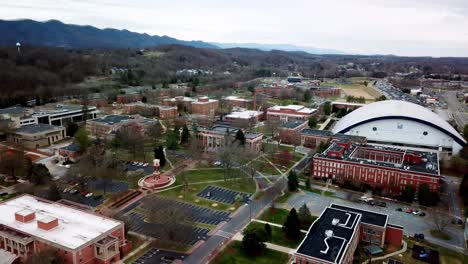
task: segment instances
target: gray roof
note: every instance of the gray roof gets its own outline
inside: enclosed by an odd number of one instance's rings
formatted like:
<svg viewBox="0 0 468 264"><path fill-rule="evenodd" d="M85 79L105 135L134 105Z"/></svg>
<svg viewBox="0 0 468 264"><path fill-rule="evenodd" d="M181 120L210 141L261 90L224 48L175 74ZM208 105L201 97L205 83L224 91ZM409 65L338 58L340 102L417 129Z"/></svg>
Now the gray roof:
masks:
<svg viewBox="0 0 468 264"><path fill-rule="evenodd" d="M358 213L362 215L361 220L362 223L365 223L383 227L386 227L388 216L384 214L359 209L335 204L331 204L331 208L334 208L352 212Z"/></svg>
<svg viewBox="0 0 468 264"><path fill-rule="evenodd" d="M331 136L334 134L330 131L326 130L322 130L306 128L301 131L301 134L309 135L313 135L327 137Z"/></svg>
<svg viewBox="0 0 468 264"><path fill-rule="evenodd" d="M95 122L103 123L111 125L122 122L132 119L134 119L134 117L127 115L109 115L98 118L91 120Z"/></svg>
<svg viewBox="0 0 468 264"><path fill-rule="evenodd" d="M308 121L291 121L289 122L288 122L282 125L281 127L290 129L294 129L300 126L301 125L302 125L306 122Z"/></svg>
<svg viewBox="0 0 468 264"><path fill-rule="evenodd" d="M8 114L11 115L19 115L24 113L28 110L26 108L17 106L12 106L14 107L3 108L5 109L0 109L0 115Z"/></svg>
<svg viewBox="0 0 468 264"><path fill-rule="evenodd" d="M45 124L40 124L34 124L23 126L17 129L16 130L17 133L32 134L44 132L55 131L62 129L64 129L64 127L62 126L57 126Z"/></svg>

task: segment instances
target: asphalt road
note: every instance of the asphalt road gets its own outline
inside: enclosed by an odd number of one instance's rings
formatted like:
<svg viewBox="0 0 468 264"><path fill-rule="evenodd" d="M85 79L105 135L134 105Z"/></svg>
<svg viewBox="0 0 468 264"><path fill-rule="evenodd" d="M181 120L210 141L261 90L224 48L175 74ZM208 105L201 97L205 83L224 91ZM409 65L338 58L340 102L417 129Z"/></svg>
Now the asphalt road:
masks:
<svg viewBox="0 0 468 264"><path fill-rule="evenodd" d="M448 108L457 124L460 128L464 128L464 125L468 124L468 113L466 113L466 107L459 102L457 97L456 96L456 91L447 91L443 93L443 96L448 105Z"/></svg>
<svg viewBox="0 0 468 264"><path fill-rule="evenodd" d="M386 201L388 207L382 208L384 207L371 206L364 203L353 202L348 198L344 198L341 192L336 194L341 198L324 196L311 192L306 192L303 194L298 194L291 196L288 202L293 207L298 208L306 203L313 215L320 215L321 212L332 203L358 208L365 210L389 214L389 223L399 225L404 227L404 233L409 236L412 236L416 233L424 233L426 238L429 242L449 248L456 249L459 251L463 251L465 244L463 234L459 226L451 225L448 226L445 231L451 235L452 239L451 241L446 241L438 239L430 235L429 231L435 228L431 212L426 212L426 216L423 217L397 211L396 208L405 208L400 204L393 202ZM417 209L419 208L413 207L411 209Z"/></svg>

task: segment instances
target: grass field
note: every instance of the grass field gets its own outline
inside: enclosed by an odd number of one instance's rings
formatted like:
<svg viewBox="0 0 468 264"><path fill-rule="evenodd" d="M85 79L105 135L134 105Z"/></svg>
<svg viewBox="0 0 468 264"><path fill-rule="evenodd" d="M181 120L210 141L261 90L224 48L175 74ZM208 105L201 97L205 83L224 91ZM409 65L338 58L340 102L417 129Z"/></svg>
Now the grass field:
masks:
<svg viewBox="0 0 468 264"><path fill-rule="evenodd" d="M215 264L249 264L253 263L260 264L284 264L288 263L289 258L288 254L283 253L278 251L274 251L266 248L262 256L249 256L244 253L241 242L235 241L226 246L227 247L210 263Z"/></svg>
<svg viewBox="0 0 468 264"><path fill-rule="evenodd" d="M381 96L381 93L371 86L371 81L366 78L349 78L347 83L341 83L334 80L327 80L323 85L333 85L340 86L346 95L357 97L364 97L368 101L373 101L377 98ZM364 82L368 83L367 87Z"/></svg>
<svg viewBox="0 0 468 264"><path fill-rule="evenodd" d="M271 226L272 231L272 235L271 239L266 242L268 242L272 244L278 245L294 249L297 248L303 239L305 235L306 234L302 233L300 239L296 241L287 239L281 227ZM264 228L265 224L257 222L251 222L247 228L250 226L257 226L261 228Z"/></svg>
<svg viewBox="0 0 468 264"><path fill-rule="evenodd" d="M257 219L269 222L278 224L283 225L289 213L289 211L285 209L275 208L270 208L266 210L262 213L262 215Z"/></svg>
<svg viewBox="0 0 468 264"><path fill-rule="evenodd" d="M242 172L238 170L233 171L237 178L235 179L230 179L226 181L222 181L224 176L224 169L200 169L198 170L191 170L183 172L189 184L186 191L183 186L182 186L157 193L157 195L172 198L176 200L183 201L219 210L227 211L233 208L237 208L238 205L234 205L226 204L198 197L197 194L209 185L219 186L225 188L241 192L250 193L254 193L256 189L254 180L249 177ZM182 175L177 175L175 186L183 184ZM203 182L216 181L218 180L222 180L218 182L205 183ZM213 206L213 204L217 204L217 206Z"/></svg>

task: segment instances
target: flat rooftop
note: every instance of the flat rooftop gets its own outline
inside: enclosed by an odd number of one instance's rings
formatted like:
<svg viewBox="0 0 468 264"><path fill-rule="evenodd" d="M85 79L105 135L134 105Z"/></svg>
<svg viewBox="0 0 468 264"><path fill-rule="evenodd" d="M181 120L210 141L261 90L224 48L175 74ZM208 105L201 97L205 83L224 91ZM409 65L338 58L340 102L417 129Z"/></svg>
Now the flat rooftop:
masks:
<svg viewBox="0 0 468 264"><path fill-rule="evenodd" d="M370 224L383 227L386 227L388 219L388 215L378 213L359 209L336 204L333 204L329 207L333 208L338 209L345 211L361 214L361 222L364 223Z"/></svg>
<svg viewBox="0 0 468 264"><path fill-rule="evenodd" d="M108 124L111 125L123 122L134 119L136 119L132 116L128 115L107 115L102 117L90 120L90 121Z"/></svg>
<svg viewBox="0 0 468 264"><path fill-rule="evenodd" d="M350 147L346 149L341 157L330 157L327 155L329 150L334 151L340 150L343 146L338 146L336 141L334 141L327 150L321 153L317 153L315 156L329 159L333 159L362 164L377 166L408 171L417 172L435 175L440 175L439 158L437 153L422 151L409 150L391 147L375 146L373 145L352 143ZM358 151L377 153L388 153L394 156L399 156L401 162L382 161L370 158L361 158ZM421 157L421 163L408 162L403 159L408 155ZM347 139L342 139L341 141L347 141Z"/></svg>
<svg viewBox="0 0 468 264"><path fill-rule="evenodd" d="M359 226L361 215L357 213L351 212L329 207L324 210L321 215L312 225L304 239L297 250L297 253L334 263L342 263L341 258L343 257L352 238L359 235Z"/></svg>
<svg viewBox="0 0 468 264"><path fill-rule="evenodd" d="M281 127L290 129L294 129L302 125L306 122L308 121L289 121L291 122L287 122L282 125L281 126Z"/></svg>
<svg viewBox="0 0 468 264"><path fill-rule="evenodd" d="M301 131L301 134L308 135L312 135L326 137L332 136L334 134L330 131L326 130L322 130L306 128Z"/></svg>
<svg viewBox="0 0 468 264"><path fill-rule="evenodd" d="M0 115L22 115L26 113L27 113L28 109L27 109L23 107L18 106L14 106L12 107L11 107L0 109Z"/></svg>
<svg viewBox="0 0 468 264"><path fill-rule="evenodd" d="M223 99L228 100L237 101L252 102L253 100L254 99L249 99L243 98L236 96L227 96Z"/></svg>
<svg viewBox="0 0 468 264"><path fill-rule="evenodd" d="M65 127L45 124L40 123L38 124L32 124L23 126L15 130L17 134L18 133L27 134L32 134L50 132L60 130L64 128Z"/></svg>
<svg viewBox="0 0 468 264"><path fill-rule="evenodd" d="M64 113L69 112L82 111L83 109L83 105L65 104L49 104L45 105L39 106L34 109L34 115L51 115ZM97 109L95 108L97 107L92 106L87 106L88 111Z"/></svg>
<svg viewBox="0 0 468 264"><path fill-rule="evenodd" d="M48 202L27 194L19 197L0 203L0 224L27 234L72 249L76 249L119 226L121 222L72 208L58 203ZM48 219L51 218L57 218L59 223L58 226L48 231L38 228L37 221L43 219ZM26 223L15 220L15 213L24 210L29 210L35 212L35 219Z"/></svg>
<svg viewBox="0 0 468 264"><path fill-rule="evenodd" d="M225 116L225 117L229 118L244 119L250 119L254 117L257 117L263 114L263 112L259 111L255 111L248 110L244 111L239 111L233 112Z"/></svg>

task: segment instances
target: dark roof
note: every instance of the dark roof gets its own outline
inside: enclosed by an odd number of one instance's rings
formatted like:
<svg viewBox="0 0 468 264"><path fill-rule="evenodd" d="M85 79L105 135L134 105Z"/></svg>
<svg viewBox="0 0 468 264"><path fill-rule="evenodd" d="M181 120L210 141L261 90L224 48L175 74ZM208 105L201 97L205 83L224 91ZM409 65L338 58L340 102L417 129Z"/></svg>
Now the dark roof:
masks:
<svg viewBox="0 0 468 264"><path fill-rule="evenodd" d="M282 125L280 126L282 127L292 129L296 128L308 121L291 121L286 123Z"/></svg>
<svg viewBox="0 0 468 264"><path fill-rule="evenodd" d="M347 212L339 209L331 208L326 208L318 219L314 222L302 243L297 250L297 253L334 263L341 263L341 259L345 253L348 245L354 235L360 235L354 232L358 232L360 219L361 215L351 212ZM325 243L326 233L329 230L333 231L333 234ZM334 225L332 222L335 219L339 219L338 223ZM322 253L327 247L327 243L329 247L327 253Z"/></svg>
<svg viewBox="0 0 468 264"><path fill-rule="evenodd" d="M54 131L64 128L61 126L57 126L45 124L40 124L42 123L38 124L34 124L23 126L17 129L16 130L17 133L22 133L31 134L43 132Z"/></svg>
<svg viewBox="0 0 468 264"><path fill-rule="evenodd" d="M364 223L370 224L383 227L386 227L388 216L384 214L382 214L370 211L367 211L355 208L343 206L341 205L333 204L332 203L331 208L335 208L347 211L358 213L362 215L361 222Z"/></svg>
<svg viewBox="0 0 468 264"><path fill-rule="evenodd" d="M80 151L80 147L79 144L74 143L69 145L68 145L60 148L60 149L69 151L78 152Z"/></svg>
<svg viewBox="0 0 468 264"><path fill-rule="evenodd" d="M26 112L26 109L22 107L16 106L12 106L14 107L11 107L0 109L0 113L1 115L5 114L14 115L18 115L22 114Z"/></svg>
<svg viewBox="0 0 468 264"><path fill-rule="evenodd" d="M330 131L326 130L322 130L306 128L301 131L301 134L312 135L327 137L331 136L334 134Z"/></svg>
<svg viewBox="0 0 468 264"><path fill-rule="evenodd" d="M132 119L134 118L132 116L124 115L108 115L98 118L91 120L93 121L103 123L111 125L115 124Z"/></svg>

